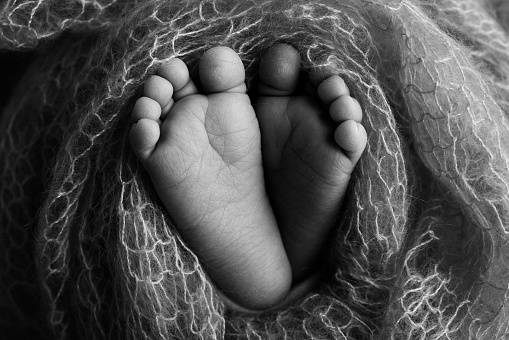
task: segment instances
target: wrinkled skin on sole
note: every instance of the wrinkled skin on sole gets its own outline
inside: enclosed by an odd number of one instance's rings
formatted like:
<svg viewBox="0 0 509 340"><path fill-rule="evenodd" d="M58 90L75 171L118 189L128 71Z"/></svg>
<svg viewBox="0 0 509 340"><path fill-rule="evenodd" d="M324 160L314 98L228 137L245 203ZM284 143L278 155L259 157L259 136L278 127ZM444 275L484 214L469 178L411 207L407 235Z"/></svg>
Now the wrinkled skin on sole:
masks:
<svg viewBox="0 0 509 340"><path fill-rule="evenodd" d="M5 335L32 338L206 339L235 338L438 339L500 339L509 331L508 255L509 184L507 104L509 100L509 7L504 1L448 0L415 2L402 0L298 1L247 1L231 6L236 2L188 1L98 1L57 7L51 0L8 2L0 17L0 46L5 50L32 50L39 46L42 52L22 80L0 118L0 326ZM321 282L278 310L251 316L226 308L203 268L177 232L128 145L129 114L145 79L163 62L175 56L194 66L202 52L218 44L233 48L245 62L248 87L254 82L261 51L281 40L299 49L304 68L325 64L336 68L362 106L369 144L352 177L343 223L337 225Z"/></svg>

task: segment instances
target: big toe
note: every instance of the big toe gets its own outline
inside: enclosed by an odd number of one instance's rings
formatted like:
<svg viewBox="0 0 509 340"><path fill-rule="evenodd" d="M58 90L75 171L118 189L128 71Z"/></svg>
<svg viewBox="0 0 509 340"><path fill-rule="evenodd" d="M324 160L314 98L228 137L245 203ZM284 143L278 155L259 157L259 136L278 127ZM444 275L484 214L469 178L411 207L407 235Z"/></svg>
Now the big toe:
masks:
<svg viewBox="0 0 509 340"><path fill-rule="evenodd" d="M227 47L219 46L210 49L205 52L200 60L199 69L200 80L204 91L208 93L226 92L231 93L246 93L245 76L245 70L242 61L235 51Z"/></svg>
<svg viewBox="0 0 509 340"><path fill-rule="evenodd" d="M258 91L260 95L269 96L287 96L293 93L298 86L301 60L298 51L290 45L284 44L277 44L269 49L261 58L259 68L259 82Z"/></svg>

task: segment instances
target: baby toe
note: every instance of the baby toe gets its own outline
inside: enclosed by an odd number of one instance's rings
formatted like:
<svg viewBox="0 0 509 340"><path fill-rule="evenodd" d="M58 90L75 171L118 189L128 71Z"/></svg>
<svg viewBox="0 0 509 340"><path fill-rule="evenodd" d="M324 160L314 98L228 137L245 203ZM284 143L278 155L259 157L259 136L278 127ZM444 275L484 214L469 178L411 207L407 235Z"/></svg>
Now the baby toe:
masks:
<svg viewBox="0 0 509 340"><path fill-rule="evenodd" d="M347 120L352 120L360 124L362 120L362 110L360 105L358 101L348 95L344 95L337 98L330 103L329 110L330 115L333 120L338 123L341 123Z"/></svg>
<svg viewBox="0 0 509 340"><path fill-rule="evenodd" d="M268 50L263 56L260 61L259 70L259 82L258 91L261 96L287 96L293 93L297 88L299 81L301 61L300 56L297 50L291 46L286 44L277 44Z"/></svg>
<svg viewBox="0 0 509 340"><path fill-rule="evenodd" d="M156 121L159 121L161 117L161 108L158 102L148 97L140 97L137 101L132 111L131 116L131 122L134 123L144 118Z"/></svg>
<svg viewBox="0 0 509 340"><path fill-rule="evenodd" d="M160 106L163 113L166 113L171 107L173 103L173 98L172 100L173 92L173 85L166 79L157 75L153 75L147 79L144 85L144 96L148 97L156 101Z"/></svg>
<svg viewBox="0 0 509 340"><path fill-rule="evenodd" d="M331 104L333 101L342 96L350 95L349 89L342 78L338 75L332 75L324 80L318 85L317 89L317 93L320 99L327 105Z"/></svg>
<svg viewBox="0 0 509 340"><path fill-rule="evenodd" d="M367 134L362 124L359 123L352 120L347 120L340 124L336 129L334 136L336 142L342 149L351 161L355 164L358 160L362 154L366 146L367 142Z"/></svg>
<svg viewBox="0 0 509 340"><path fill-rule="evenodd" d="M221 92L236 93L245 93L247 89L245 83L245 70L242 61L235 51L230 48L223 46L217 46L206 51L200 60L199 69L200 80L204 90L207 93L217 93Z"/></svg>
<svg viewBox="0 0 509 340"><path fill-rule="evenodd" d="M149 119L143 118L133 125L130 131L130 140L133 150L137 156L140 161L145 165L148 159L155 149L160 136L160 130L159 125L156 121Z"/></svg>
<svg viewBox="0 0 509 340"><path fill-rule="evenodd" d="M182 60L178 58L174 58L169 61L158 69L157 74L167 80L172 84L173 88L173 98L176 102L183 97L199 93L198 89L190 77L188 67Z"/></svg>

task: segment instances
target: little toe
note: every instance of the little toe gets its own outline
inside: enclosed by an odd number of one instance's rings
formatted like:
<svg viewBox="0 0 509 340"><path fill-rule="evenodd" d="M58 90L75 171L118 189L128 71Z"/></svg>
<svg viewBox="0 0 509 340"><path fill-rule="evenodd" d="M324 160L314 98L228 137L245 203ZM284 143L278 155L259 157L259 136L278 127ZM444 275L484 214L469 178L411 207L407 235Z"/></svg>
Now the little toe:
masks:
<svg viewBox="0 0 509 340"><path fill-rule="evenodd" d="M346 120L337 127L334 136L336 142L342 149L353 164L354 166L362 154L366 146L367 142L367 134L362 124L359 123L352 120Z"/></svg>
<svg viewBox="0 0 509 340"><path fill-rule="evenodd" d="M159 122L161 117L161 108L158 102L148 97L140 97L137 101L132 111L131 116L131 122L135 123L144 118L152 120Z"/></svg>
<svg viewBox="0 0 509 340"><path fill-rule="evenodd" d="M155 149L160 136L160 128L158 123L152 119L142 118L133 125L130 131L130 140L133 150L140 161L145 165L146 162Z"/></svg>
<svg viewBox="0 0 509 340"><path fill-rule="evenodd" d="M277 44L268 50L261 58L259 68L259 80L258 91L261 96L287 96L293 93L296 89L299 82L301 58L297 50L291 46L286 44Z"/></svg>
<svg viewBox="0 0 509 340"><path fill-rule="evenodd" d="M182 60L178 58L174 58L168 62L158 69L157 74L167 80L172 84L173 88L173 98L176 102L183 97L199 93L198 89L190 77L188 68L186 64Z"/></svg>
<svg viewBox="0 0 509 340"><path fill-rule="evenodd" d="M173 104L173 86L169 81L162 77L155 75L149 77L146 81L144 85L144 96L148 97L156 101L160 105L162 113L167 113Z"/></svg>
<svg viewBox="0 0 509 340"><path fill-rule="evenodd" d="M230 48L222 46L217 46L206 51L201 58L199 65L199 72L201 84L206 93L216 93L220 92L235 93L245 93L247 89L245 83L245 70L242 61L235 51Z"/></svg>
<svg viewBox="0 0 509 340"><path fill-rule="evenodd" d="M329 112L332 119L337 123L341 123L347 120L352 120L360 124L362 120L362 108L357 100L348 95L344 95L337 98L330 104L329 108Z"/></svg>

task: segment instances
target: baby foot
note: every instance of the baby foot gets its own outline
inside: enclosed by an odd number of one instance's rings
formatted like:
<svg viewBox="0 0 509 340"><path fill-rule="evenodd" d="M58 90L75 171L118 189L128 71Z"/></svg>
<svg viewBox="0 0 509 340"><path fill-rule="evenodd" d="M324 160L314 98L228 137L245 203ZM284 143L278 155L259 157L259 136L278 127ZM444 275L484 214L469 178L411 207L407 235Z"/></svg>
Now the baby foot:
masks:
<svg viewBox="0 0 509 340"><path fill-rule="evenodd" d="M144 94L137 102L132 112L133 126L130 133L131 144L139 160L147 170L158 194L183 236L200 258L207 272L222 291L235 301L249 308L266 308L282 299L287 293L291 284L291 270L265 189L258 121L246 91L244 66L234 50L224 47L217 47L209 50L202 57L199 67L200 81L205 94L201 94L189 76L188 67L179 59L174 59L159 69L158 74L149 78L145 83Z"/></svg>
<svg viewBox="0 0 509 340"><path fill-rule="evenodd" d="M285 44L279 44L267 51L260 62L258 97L255 107L262 135L262 149L267 189L292 269L293 281L297 282L305 278L314 271L325 247L327 238L340 210L352 172L365 148L367 140L366 132L361 123L362 111L358 102L349 95L349 90L340 76L332 74L326 70L317 70L311 74L311 80L318 85L316 89L319 100L314 93L298 93L297 89L300 75L300 56L294 48ZM314 87L310 83L308 88Z"/></svg>
<svg viewBox="0 0 509 340"><path fill-rule="evenodd" d="M357 102L349 97L347 87L338 75L327 76L327 72L317 72L311 77L318 85L317 92L321 102L315 96L295 92L299 78L300 60L297 52L288 45L277 45L266 53L260 65L260 82L256 116L245 91L244 71L241 61L231 49L220 47L207 51L200 62L200 80L206 95L200 94L190 78L186 65L176 58L146 82L143 97L138 100L132 113L131 144L140 161L148 171L156 190L185 238L200 258L210 276L226 295L248 308L266 308L280 301L288 292L293 277L296 282L307 276L313 269L342 202L351 173L366 144L366 132L360 124L362 113ZM265 190L257 115L261 126L265 175L273 207L277 211L280 233ZM329 106L329 115L323 113L321 104Z"/></svg>

